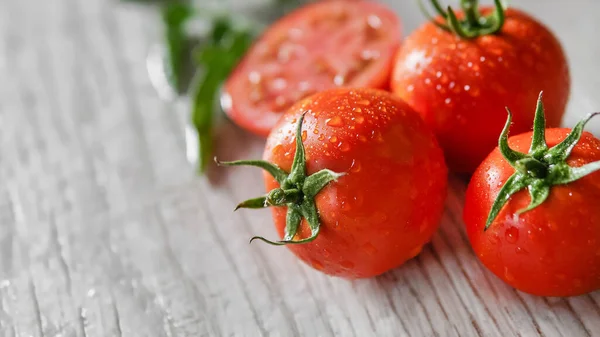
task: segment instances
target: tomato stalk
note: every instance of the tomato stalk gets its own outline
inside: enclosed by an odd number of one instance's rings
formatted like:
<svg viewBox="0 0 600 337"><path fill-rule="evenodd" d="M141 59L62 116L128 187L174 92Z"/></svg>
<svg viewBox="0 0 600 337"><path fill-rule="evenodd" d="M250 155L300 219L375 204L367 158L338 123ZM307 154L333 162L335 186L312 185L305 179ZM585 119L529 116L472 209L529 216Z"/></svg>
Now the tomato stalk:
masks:
<svg viewBox="0 0 600 337"><path fill-rule="evenodd" d="M507 108L508 116L507 121L499 139L499 150L507 162L515 169L515 173L505 182L491 208L484 231L488 229L503 207L508 201L512 195L523 189L527 188L531 198L530 204L517 213L523 213L533 209L542 204L548 198L552 186L571 183L600 169L600 161L590 163L580 167L571 167L565 162L580 139L586 124L593 117L600 114L600 112L592 113L577 124L563 141L549 149L545 137L545 124L544 109L542 99L542 93L539 94L534 120L532 140L529 152L525 154L512 150L508 144L508 135L512 117L511 111Z"/></svg>
<svg viewBox="0 0 600 337"><path fill-rule="evenodd" d="M265 169L281 186L260 197L246 200L238 205L235 209L244 208L287 207L286 225L283 241L272 241L259 236L252 237L251 242L257 239L273 245L299 244L310 242L317 238L320 230L320 223L315 200L316 195L326 186L344 175L344 173L338 173L325 169L308 176L306 172L306 163L305 150L302 141L302 126L304 118L304 113L298 121L295 138L296 150L292 166L289 174L270 162L259 160L247 160L228 162L222 162L216 161L218 165L231 166L253 166ZM294 240L303 217L306 219L311 230L311 236L303 239Z"/></svg>
<svg viewBox="0 0 600 337"><path fill-rule="evenodd" d="M442 29L454 33L464 39L471 39L480 36L495 34L501 30L505 20L505 7L501 0L494 0L495 9L492 14L485 16L480 15L478 0L461 0L460 4L465 16L465 20L460 20L451 6L448 6L446 11L442 6L438 0L430 0L432 5L437 13L446 23L442 23L430 15L423 5L422 0L418 0L420 8L424 15L436 25Z"/></svg>

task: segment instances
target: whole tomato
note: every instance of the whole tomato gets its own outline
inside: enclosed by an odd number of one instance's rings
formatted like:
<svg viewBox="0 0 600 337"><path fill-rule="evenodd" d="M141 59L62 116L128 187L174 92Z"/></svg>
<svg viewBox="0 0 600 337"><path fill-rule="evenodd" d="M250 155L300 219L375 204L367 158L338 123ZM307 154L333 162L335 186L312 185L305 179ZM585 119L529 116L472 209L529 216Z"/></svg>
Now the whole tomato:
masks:
<svg viewBox="0 0 600 337"><path fill-rule="evenodd" d="M511 286L528 293L545 296L569 296L582 294L600 289L600 189L600 162L600 140L582 130L589 117L573 129L555 128L545 130L544 140L543 118L536 120L534 131L511 137L507 143L505 131L499 147L489 155L473 175L467 191L464 212L464 219L471 244L476 254L486 267ZM543 111L539 103L538 112Z"/></svg>
<svg viewBox="0 0 600 337"><path fill-rule="evenodd" d="M236 165L249 164L266 168L265 179L268 195L242 203L240 207L258 208L271 205L276 229L283 240L276 242L260 239L275 244L287 244L294 254L309 265L327 274L349 278L362 278L380 274L403 263L418 254L437 228L443 210L447 184L447 171L442 152L434 136L417 113L405 103L384 90L364 89L331 89L313 95L293 105L276 125L267 139L263 162L244 161L229 163Z"/></svg>
<svg viewBox="0 0 600 337"><path fill-rule="evenodd" d="M559 41L544 25L525 13L516 9L504 10L499 0L495 11L491 8L483 8L480 14L475 1L462 1L465 10L455 14L450 8L447 12L438 7L441 16L423 25L407 37L397 55L391 81L392 90L422 115L426 122L434 131L445 153L449 168L457 172L471 173L496 145L496 136L501 131L505 116L504 107L509 106L515 111L513 130L518 133L528 131L533 120L533 112L528 107L535 103L538 92L543 90L548 96L546 116L549 127L559 127L570 92L570 81L568 64ZM449 24L441 23L445 19ZM488 16L481 15L493 12Z"/></svg>

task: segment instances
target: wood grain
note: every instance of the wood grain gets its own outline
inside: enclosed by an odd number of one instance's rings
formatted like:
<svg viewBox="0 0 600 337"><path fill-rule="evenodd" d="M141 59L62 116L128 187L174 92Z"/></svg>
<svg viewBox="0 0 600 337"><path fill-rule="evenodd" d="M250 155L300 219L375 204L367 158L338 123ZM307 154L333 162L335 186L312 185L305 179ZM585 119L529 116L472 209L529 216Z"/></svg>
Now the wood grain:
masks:
<svg viewBox="0 0 600 337"><path fill-rule="evenodd" d="M95 0L14 1L4 0L0 2L0 176L0 292L0 336L428 336L600 336L600 293L565 299L533 297L507 287L480 264L471 251L460 219L466 182L453 176L442 227L421 254L402 267L374 279L350 281L327 277L298 262L288 250L259 244L248 245L247 239L257 233L274 236L269 211L231 213L236 202L263 189L260 172L239 168L211 172L209 179L195 177L186 160L182 127L187 103L161 101L150 84L145 67L146 52L161 36L157 13L148 7L111 1ZM557 33L565 45L572 66L573 92L565 125L572 125L583 114L600 108L600 99L598 23L591 14L600 12L600 3L591 0L565 1L526 0L517 5L535 13ZM262 141L242 132L224 120L218 129L218 155L224 159L260 156ZM403 15L406 32L413 30L422 20L413 1L386 1ZM594 122L591 130L600 131L600 125Z"/></svg>

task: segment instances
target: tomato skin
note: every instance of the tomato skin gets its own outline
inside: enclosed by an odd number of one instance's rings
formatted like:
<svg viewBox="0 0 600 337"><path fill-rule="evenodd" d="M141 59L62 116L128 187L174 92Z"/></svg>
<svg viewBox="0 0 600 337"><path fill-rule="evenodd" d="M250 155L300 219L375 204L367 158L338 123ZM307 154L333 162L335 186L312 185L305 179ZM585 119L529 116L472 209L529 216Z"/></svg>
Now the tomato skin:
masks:
<svg viewBox="0 0 600 337"><path fill-rule="evenodd" d="M321 231L317 239L310 243L288 246L296 256L316 269L328 274L348 278L361 278L375 276L400 265L420 252L423 245L428 242L438 226L444 206L447 184L447 171L442 152L433 135L416 112L388 92L372 89L332 89L312 95L291 107L268 137L263 158L286 170L290 169L294 155L294 136L297 121L302 112L307 111L302 131L307 159L307 175L325 168L347 174L326 186L315 198L321 221ZM274 207L272 211L276 228L281 238L285 227L286 207ZM280 186L270 175L264 174L267 191ZM309 237L311 232L303 219L297 238Z"/></svg>
<svg viewBox="0 0 600 337"><path fill-rule="evenodd" d="M515 134L530 131L534 115L533 107L540 90L545 92L547 127L559 127L570 92L570 79L567 61L559 41L545 26L523 12L508 8L504 25L499 35L488 35L469 40L464 40L429 23L424 24L407 38L397 55L391 82L392 90L422 115L426 122L434 131L445 153L450 170L462 173L472 173L497 144L497 136L501 131L506 118L505 107L509 107L514 114L512 130ZM487 7L484 12L491 11Z"/></svg>
<svg viewBox="0 0 600 337"><path fill-rule="evenodd" d="M401 26L399 18L392 10L381 4L365 0L327 0L304 5L276 21L258 38L230 75L224 85L223 102L224 111L238 126L265 138L284 112L295 102L316 92L337 87L364 87L385 89L389 87L391 70L395 54L401 39ZM369 22L370 17L375 17L376 28L372 28ZM338 75L343 80L337 82Z"/></svg>
<svg viewBox="0 0 600 337"><path fill-rule="evenodd" d="M600 193L600 172L595 172L570 184L553 186L547 200L536 208L520 215L515 213L529 204L530 198L526 189L514 194L485 233L485 223L492 205L501 188L514 171L496 148L474 173L466 193L464 216L468 236L476 255L494 274L515 288L531 294L543 296L574 296L600 289ZM600 159L600 140L585 132L566 162L571 166L580 166ZM530 147L532 132L509 138L509 145L516 151L527 152ZM554 146L565 138L570 129L547 129L546 136L549 147Z"/></svg>

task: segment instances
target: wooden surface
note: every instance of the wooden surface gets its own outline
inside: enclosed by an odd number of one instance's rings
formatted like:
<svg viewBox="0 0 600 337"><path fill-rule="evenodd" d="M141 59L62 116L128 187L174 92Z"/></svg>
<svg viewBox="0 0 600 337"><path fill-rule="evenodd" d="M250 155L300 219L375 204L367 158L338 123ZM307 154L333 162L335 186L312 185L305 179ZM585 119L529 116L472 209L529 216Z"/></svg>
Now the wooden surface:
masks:
<svg viewBox="0 0 600 337"><path fill-rule="evenodd" d="M144 7L107 0L0 0L0 247L0 336L460 336L600 336L600 293L567 299L533 297L511 289L483 268L470 250L460 218L465 183L453 177L443 224L423 253L402 267L377 278L352 282L325 276L298 262L287 249L247 243L253 234L275 235L268 210L231 212L236 202L263 191L260 172L248 168L230 169L211 174L211 179L195 178L186 160L181 125L186 108L160 100L148 79L145 62L147 51L160 34L157 13ZM533 12L556 31L569 54L574 84L566 124L600 107L600 43L598 38L600 3L592 0L556 1L526 0L512 2ZM263 143L225 122L220 128L218 153L221 158L258 157ZM406 32L423 20L412 1L388 0L404 17ZM594 120L592 128L599 135L600 123Z"/></svg>

